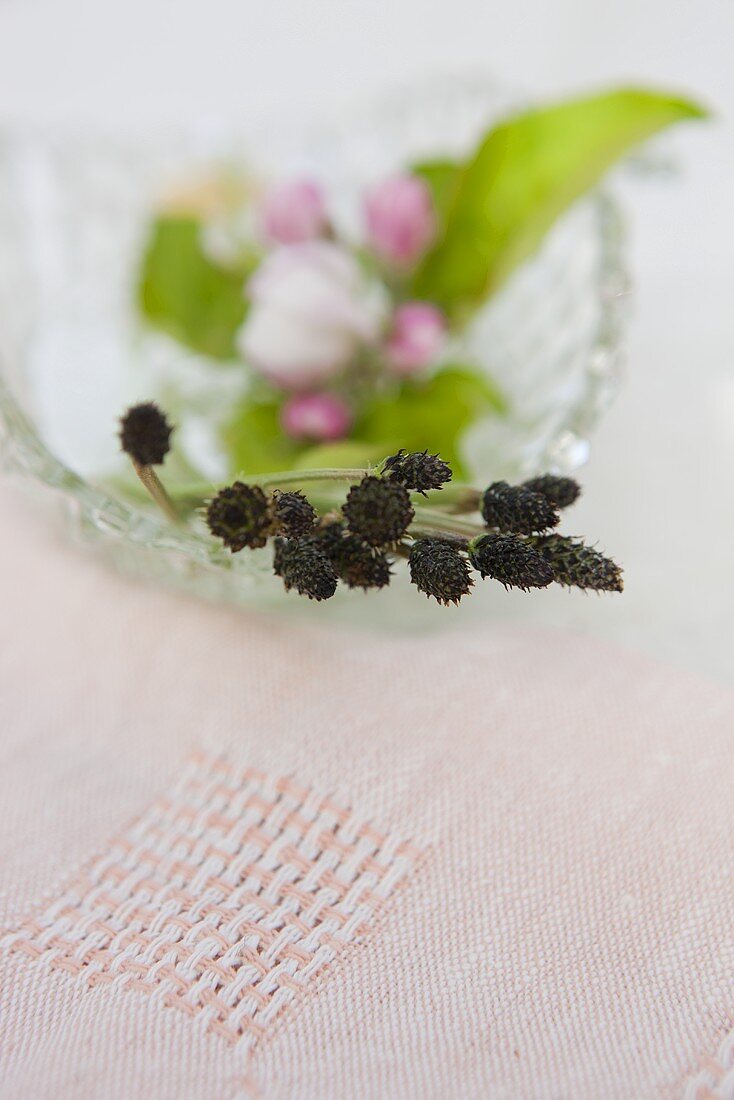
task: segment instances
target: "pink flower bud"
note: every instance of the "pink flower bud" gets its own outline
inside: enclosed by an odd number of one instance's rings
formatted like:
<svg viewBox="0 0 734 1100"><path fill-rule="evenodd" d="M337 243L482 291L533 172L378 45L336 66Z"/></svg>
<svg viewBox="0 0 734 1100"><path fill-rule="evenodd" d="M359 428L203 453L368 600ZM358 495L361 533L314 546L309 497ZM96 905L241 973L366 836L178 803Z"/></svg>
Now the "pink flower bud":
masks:
<svg viewBox="0 0 734 1100"><path fill-rule="evenodd" d="M281 411L281 423L286 434L296 439L306 439L323 442L337 441L344 438L350 429L352 417L349 408L343 400L335 395L327 393L296 394L286 401Z"/></svg>
<svg viewBox="0 0 734 1100"><path fill-rule="evenodd" d="M368 242L375 253L385 261L401 268L407 268L418 261L432 242L436 233L436 219L431 193L425 181L416 176L402 175L386 179L369 192L365 201L365 207Z"/></svg>
<svg viewBox="0 0 734 1100"><path fill-rule="evenodd" d="M405 303L397 308L394 315L392 329L387 346L388 365L394 373L404 376L409 375L430 365L438 359L443 349L446 332L446 324L444 315L439 309L428 303L416 301Z"/></svg>
<svg viewBox="0 0 734 1100"><path fill-rule="evenodd" d="M261 213L262 228L266 237L273 243L294 244L313 239L322 235L328 225L323 194L318 184L310 180L301 180L284 183L273 188L264 197Z"/></svg>

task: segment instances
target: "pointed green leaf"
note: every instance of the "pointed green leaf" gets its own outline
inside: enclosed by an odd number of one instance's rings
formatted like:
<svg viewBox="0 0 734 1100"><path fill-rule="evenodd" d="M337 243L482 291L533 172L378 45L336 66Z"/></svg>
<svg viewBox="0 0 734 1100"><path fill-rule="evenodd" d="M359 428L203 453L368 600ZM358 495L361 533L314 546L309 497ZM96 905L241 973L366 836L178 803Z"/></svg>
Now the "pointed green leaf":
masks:
<svg viewBox="0 0 734 1100"><path fill-rule="evenodd" d="M455 318L501 286L517 265L534 252L558 216L633 147L674 122L705 117L705 110L688 100L644 90L624 89L526 112L491 130L462 171L458 183L449 187L451 198L445 217L444 233L415 274L412 290L416 297L435 301ZM436 193L445 195L446 175Z"/></svg>

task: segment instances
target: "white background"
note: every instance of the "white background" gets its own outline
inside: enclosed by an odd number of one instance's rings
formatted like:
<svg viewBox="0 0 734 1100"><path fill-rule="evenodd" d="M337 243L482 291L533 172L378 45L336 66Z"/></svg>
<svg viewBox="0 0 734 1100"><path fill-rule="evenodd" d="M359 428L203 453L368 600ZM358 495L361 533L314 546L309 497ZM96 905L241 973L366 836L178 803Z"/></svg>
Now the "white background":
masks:
<svg viewBox="0 0 734 1100"><path fill-rule="evenodd" d="M672 86L704 100L718 116L712 125L680 129L667 146L682 167L679 176L625 185L633 232L632 258L637 287L625 390L600 429L584 479L588 493L573 516L576 529L594 534L626 564L627 590L622 599L587 599L564 593L512 601L512 615L578 627L734 681L734 284L731 253L734 240L734 7L732 0L604 0L518 0L500 5L482 0L269 0L210 0L194 4L178 0L0 0L0 120L74 119L127 127L186 118L287 117L293 126L344 101L421 76L479 68L532 94L556 94L630 80Z"/></svg>

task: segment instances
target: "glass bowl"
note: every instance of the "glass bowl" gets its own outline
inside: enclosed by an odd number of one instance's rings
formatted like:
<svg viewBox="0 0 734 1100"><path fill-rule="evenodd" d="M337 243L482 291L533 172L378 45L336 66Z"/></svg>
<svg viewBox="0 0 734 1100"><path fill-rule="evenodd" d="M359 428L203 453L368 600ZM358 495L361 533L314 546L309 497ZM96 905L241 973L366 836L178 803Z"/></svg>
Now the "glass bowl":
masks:
<svg viewBox="0 0 734 1100"><path fill-rule="evenodd" d="M211 368L162 336L144 331L134 305L134 279L152 207L165 187L210 164L246 164L264 177L310 172L344 201L344 219L349 219L349 199L375 178L421 157L466 153L491 122L519 105L517 98L484 80L463 78L404 90L306 134L270 128L186 129L130 137L27 129L0 134L0 438L5 466L57 491L64 515L78 533L124 570L230 603L290 606L265 550L231 555L210 539L198 520L176 529L148 507L110 489L119 473L115 420L126 404L177 389L174 416L205 466L210 450L205 413L231 399L232 369L213 380ZM592 428L616 388L628 287L619 210L609 194L600 188L575 205L547 237L540 251L478 315L464 338L473 361L483 365L509 398L510 414L472 427L464 449L478 484L547 470L570 472L586 460ZM361 602L348 591L329 604L346 603L348 617ZM218 458L211 454L212 478L216 479Z"/></svg>

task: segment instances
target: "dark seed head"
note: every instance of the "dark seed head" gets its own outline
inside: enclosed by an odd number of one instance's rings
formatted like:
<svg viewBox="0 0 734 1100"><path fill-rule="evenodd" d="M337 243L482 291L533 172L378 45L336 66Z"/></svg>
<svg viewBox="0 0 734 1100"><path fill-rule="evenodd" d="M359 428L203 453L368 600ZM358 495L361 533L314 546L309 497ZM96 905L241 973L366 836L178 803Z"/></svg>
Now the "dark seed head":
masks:
<svg viewBox="0 0 734 1100"><path fill-rule="evenodd" d="M275 573L283 579L286 590L295 589L300 594L319 601L331 598L335 593L338 581L336 570L323 551L315 545L312 538L292 539L276 538L275 543L273 564Z"/></svg>
<svg viewBox="0 0 734 1100"><path fill-rule="evenodd" d="M414 512L407 489L399 482L372 476L367 476L351 488L342 509L350 531L371 546L381 546L396 542L406 531L414 516Z"/></svg>
<svg viewBox="0 0 734 1100"><path fill-rule="evenodd" d="M326 555L330 560L335 561L338 557L341 543L346 534L346 526L337 520L317 525L307 537L313 541Z"/></svg>
<svg viewBox="0 0 734 1100"><path fill-rule="evenodd" d="M140 466L148 466L161 464L170 448L170 438L172 430L164 414L154 402L147 402L131 407L121 419L119 436L123 450Z"/></svg>
<svg viewBox="0 0 734 1100"><path fill-rule="evenodd" d="M481 512L487 526L496 528L502 532L525 534L542 531L555 526L559 521L558 513L543 494L523 487L514 487L502 481L492 483L483 494Z"/></svg>
<svg viewBox="0 0 734 1100"><path fill-rule="evenodd" d="M417 491L425 495L428 490L439 489L452 478L452 468L437 455L431 455L427 451L408 453L402 450L386 459L382 466L385 476L404 485L407 489Z"/></svg>
<svg viewBox="0 0 734 1100"><path fill-rule="evenodd" d="M256 548L265 546L267 540L278 528L272 497L267 496L260 487L236 482L231 486L220 490L207 507L206 520L212 534L221 539L228 548L234 552L240 551L245 547Z"/></svg>
<svg viewBox="0 0 734 1100"><path fill-rule="evenodd" d="M329 555L341 579L351 588L360 587L366 590L374 588L380 589L388 585L391 577L390 562L385 553L370 546L354 535L348 534L333 545Z"/></svg>
<svg viewBox="0 0 734 1100"><path fill-rule="evenodd" d="M287 537L299 537L308 533L314 526L317 516L316 511L304 494L298 491L285 492L277 491L274 494L274 501L275 515L279 525L280 532Z"/></svg>
<svg viewBox="0 0 734 1100"><path fill-rule="evenodd" d="M289 539L282 537L276 537L273 541L273 568L274 572L278 577L282 577L283 573L283 568L289 544Z"/></svg>
<svg viewBox="0 0 734 1100"><path fill-rule="evenodd" d="M555 579L559 584L600 591L622 592L623 588L622 570L613 560L606 557L594 549L586 546L580 541L553 534L548 536L537 536L527 540L551 567Z"/></svg>
<svg viewBox="0 0 734 1100"><path fill-rule="evenodd" d="M512 534L490 534L477 537L469 544L469 558L474 568L484 577L488 576L499 581L506 587L518 587L525 590L535 587L545 587L553 581L554 575L551 567L541 554L522 539Z"/></svg>
<svg viewBox="0 0 734 1100"><path fill-rule="evenodd" d="M457 548L439 539L427 538L419 538L411 545L409 556L409 567L411 582L429 597L434 597L440 604L458 603L461 598L468 593L473 583L469 571L468 564Z"/></svg>
<svg viewBox="0 0 734 1100"><path fill-rule="evenodd" d="M550 475L543 475L524 481L521 487L542 494L550 504L558 508L565 508L574 503L580 495L581 487L573 478Z"/></svg>

